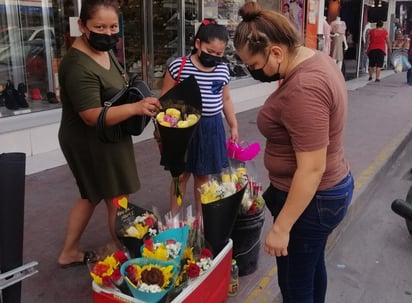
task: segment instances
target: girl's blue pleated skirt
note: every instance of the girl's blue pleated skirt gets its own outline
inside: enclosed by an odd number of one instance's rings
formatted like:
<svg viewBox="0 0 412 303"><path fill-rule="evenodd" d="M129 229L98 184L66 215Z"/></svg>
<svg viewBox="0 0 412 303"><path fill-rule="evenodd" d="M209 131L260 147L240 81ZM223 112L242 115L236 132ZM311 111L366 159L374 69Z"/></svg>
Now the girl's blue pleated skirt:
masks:
<svg viewBox="0 0 412 303"><path fill-rule="evenodd" d="M221 173L222 169L229 166L229 163L227 154L225 130L222 116L220 113L213 116L202 116L193 135L191 142L189 145L188 150L186 166L187 171L197 175L204 175Z"/></svg>

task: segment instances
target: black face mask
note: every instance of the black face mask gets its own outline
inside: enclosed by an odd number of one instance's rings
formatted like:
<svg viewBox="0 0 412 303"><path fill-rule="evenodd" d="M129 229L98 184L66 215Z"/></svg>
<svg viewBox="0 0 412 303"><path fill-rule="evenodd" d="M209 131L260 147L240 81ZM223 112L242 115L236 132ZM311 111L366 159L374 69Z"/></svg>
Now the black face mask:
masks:
<svg viewBox="0 0 412 303"><path fill-rule="evenodd" d="M201 53L199 57L199 60L203 66L208 67L214 67L218 65L218 64L222 62L222 57L215 56L201 51Z"/></svg>
<svg viewBox="0 0 412 303"><path fill-rule="evenodd" d="M105 34L97 33L89 30L90 34L88 39L87 39L90 46L99 51L108 51L112 49L116 46L116 44L118 41L118 33L109 35Z"/></svg>
<svg viewBox="0 0 412 303"><path fill-rule="evenodd" d="M280 64L278 64L278 68L277 72L273 75L269 76L266 75L263 70L267 63L269 58L270 54L269 55L267 58L266 62L262 68L254 70L255 69L248 69L252 77L256 80L263 82L269 82L276 81L280 80L280 75L279 71L280 67Z"/></svg>

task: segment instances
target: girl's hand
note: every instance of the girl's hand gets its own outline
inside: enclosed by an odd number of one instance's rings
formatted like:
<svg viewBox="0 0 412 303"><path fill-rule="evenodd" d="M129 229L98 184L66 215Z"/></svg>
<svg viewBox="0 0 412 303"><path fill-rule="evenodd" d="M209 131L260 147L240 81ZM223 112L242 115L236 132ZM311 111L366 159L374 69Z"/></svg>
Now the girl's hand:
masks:
<svg viewBox="0 0 412 303"><path fill-rule="evenodd" d="M239 138L237 137L239 137L237 128L231 128L230 131L230 139L233 143L237 143Z"/></svg>

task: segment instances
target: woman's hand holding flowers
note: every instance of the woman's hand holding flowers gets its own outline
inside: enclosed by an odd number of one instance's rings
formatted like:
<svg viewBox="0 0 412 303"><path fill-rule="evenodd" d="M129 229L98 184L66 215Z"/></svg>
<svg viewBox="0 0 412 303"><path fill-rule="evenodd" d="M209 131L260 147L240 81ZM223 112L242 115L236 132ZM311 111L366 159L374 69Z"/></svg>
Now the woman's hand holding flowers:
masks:
<svg viewBox="0 0 412 303"><path fill-rule="evenodd" d="M140 101L131 104L134 108L134 114L137 115L146 115L152 117L154 117L162 108L162 107L158 99L154 97L147 97Z"/></svg>

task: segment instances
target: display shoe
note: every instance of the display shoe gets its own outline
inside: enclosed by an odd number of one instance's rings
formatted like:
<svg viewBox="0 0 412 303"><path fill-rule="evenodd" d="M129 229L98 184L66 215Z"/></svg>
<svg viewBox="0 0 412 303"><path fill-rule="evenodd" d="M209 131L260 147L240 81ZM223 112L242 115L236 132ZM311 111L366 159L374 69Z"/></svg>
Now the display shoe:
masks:
<svg viewBox="0 0 412 303"><path fill-rule="evenodd" d="M56 104L59 103L56 97L56 94L53 92L47 92L47 98L48 102L52 104Z"/></svg>
<svg viewBox="0 0 412 303"><path fill-rule="evenodd" d="M25 84L24 83L20 83L18 84L17 93L17 100L18 106L22 108L26 108L29 107L28 102L27 104L26 96L27 88Z"/></svg>
<svg viewBox="0 0 412 303"><path fill-rule="evenodd" d="M8 80L5 89L5 105L7 109L13 110L18 109L18 105L17 96L18 93L14 86L13 82L10 80Z"/></svg>

